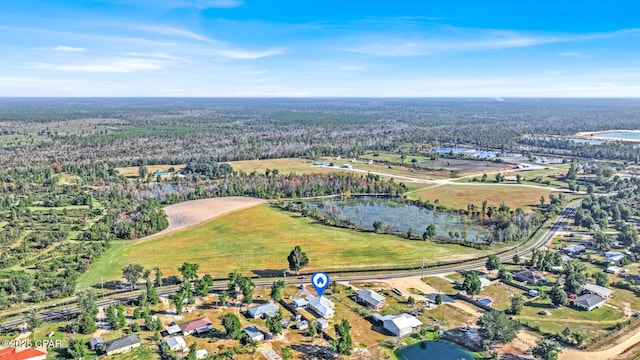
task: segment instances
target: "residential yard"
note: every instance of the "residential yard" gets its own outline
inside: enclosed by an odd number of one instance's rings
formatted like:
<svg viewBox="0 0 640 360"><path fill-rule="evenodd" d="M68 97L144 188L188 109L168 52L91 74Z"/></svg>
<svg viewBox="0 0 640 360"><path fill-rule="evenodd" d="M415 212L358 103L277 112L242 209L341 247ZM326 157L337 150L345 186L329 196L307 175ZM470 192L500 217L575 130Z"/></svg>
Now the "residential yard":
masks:
<svg viewBox="0 0 640 360"><path fill-rule="evenodd" d="M80 284L85 286L92 284L85 279L119 280L123 266L132 263L139 263L149 269L159 266L165 276L178 275L178 268L183 262L200 263L200 274L208 273L215 277L225 276L233 270L252 275L270 275L281 274L288 264L286 258L293 247L299 244L311 260L305 271L363 268L383 268L407 266L419 266L424 258L427 265L450 260L470 258L500 250L496 248L482 251L457 245L407 240L397 236L349 230L317 224L314 220L290 213L266 205L262 205L226 215L198 226L141 241L118 241L90 267L89 271L81 277Z"/></svg>
<svg viewBox="0 0 640 360"><path fill-rule="evenodd" d="M505 310L510 308L511 304L511 297L517 295L522 296L525 300L528 299L527 295L524 291L500 282L496 283L486 287L480 292L479 297L488 298L492 300L492 308L499 310Z"/></svg>

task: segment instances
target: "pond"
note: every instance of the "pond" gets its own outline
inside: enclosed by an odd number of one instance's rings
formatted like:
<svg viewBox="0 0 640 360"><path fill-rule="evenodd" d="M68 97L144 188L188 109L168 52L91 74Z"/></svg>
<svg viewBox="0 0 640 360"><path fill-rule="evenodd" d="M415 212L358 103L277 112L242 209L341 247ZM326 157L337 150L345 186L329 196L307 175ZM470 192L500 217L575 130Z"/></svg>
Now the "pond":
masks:
<svg viewBox="0 0 640 360"><path fill-rule="evenodd" d="M420 360L424 359L443 360L457 360L461 359L472 360L477 359L474 355L459 345L440 340L429 340L427 341L423 341L407 347L400 349L396 352L396 355L399 360Z"/></svg>
<svg viewBox="0 0 640 360"><path fill-rule="evenodd" d="M427 209L417 206L403 203L395 199L364 196L355 196L347 199L334 198L317 201L308 201L302 202L311 209L317 208L324 214L328 214L338 218L348 219L354 222L357 227L372 230L374 221L381 221L383 231L387 226L391 226L391 231L405 233L411 228L416 235L423 233L428 225L433 224L436 229L436 237L449 237L449 232L458 233L462 239L462 233L466 232L467 241L483 241L487 232L481 227L473 223L471 219L465 216Z"/></svg>
<svg viewBox="0 0 640 360"><path fill-rule="evenodd" d="M501 152L482 150L469 148L457 147L438 147L435 151L439 154L447 154L451 153L456 154L462 154L478 158L486 158L509 157L520 157L523 155L516 153Z"/></svg>

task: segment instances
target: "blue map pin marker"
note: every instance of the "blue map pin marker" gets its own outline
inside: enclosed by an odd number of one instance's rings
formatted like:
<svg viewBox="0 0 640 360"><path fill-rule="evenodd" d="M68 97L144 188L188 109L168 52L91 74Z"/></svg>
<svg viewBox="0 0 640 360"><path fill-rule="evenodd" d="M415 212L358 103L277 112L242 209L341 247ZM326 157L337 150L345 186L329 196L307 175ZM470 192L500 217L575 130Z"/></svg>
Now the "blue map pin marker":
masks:
<svg viewBox="0 0 640 360"><path fill-rule="evenodd" d="M319 297L321 297L327 287L328 287L329 283L329 277L326 273L322 272L315 272L311 277L311 283L315 289Z"/></svg>

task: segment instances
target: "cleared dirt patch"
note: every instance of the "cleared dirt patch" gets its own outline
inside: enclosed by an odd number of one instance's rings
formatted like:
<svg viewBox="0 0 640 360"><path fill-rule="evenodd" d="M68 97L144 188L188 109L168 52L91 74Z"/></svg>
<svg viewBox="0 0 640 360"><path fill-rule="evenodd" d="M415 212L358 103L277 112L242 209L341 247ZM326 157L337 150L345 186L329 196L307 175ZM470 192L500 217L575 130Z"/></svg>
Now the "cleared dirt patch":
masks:
<svg viewBox="0 0 640 360"><path fill-rule="evenodd" d="M138 242L145 241L158 236L199 224L217 217L237 211L249 208L266 202L265 200L247 197L224 197L220 198L215 198L190 201L172 205L165 208L169 221L169 225L165 230L150 236L138 240Z"/></svg>

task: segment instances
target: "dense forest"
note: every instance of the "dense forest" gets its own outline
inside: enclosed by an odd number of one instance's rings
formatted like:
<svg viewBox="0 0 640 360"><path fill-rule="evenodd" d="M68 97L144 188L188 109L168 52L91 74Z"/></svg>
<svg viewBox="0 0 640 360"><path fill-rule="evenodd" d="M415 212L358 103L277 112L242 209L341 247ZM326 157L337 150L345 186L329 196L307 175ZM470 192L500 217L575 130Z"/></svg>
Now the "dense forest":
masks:
<svg viewBox="0 0 640 360"><path fill-rule="evenodd" d="M595 145L531 137L526 134L567 135L579 132L613 129L636 129L640 121L640 103L636 100L600 99L508 99L503 102L483 99L0 99L0 128L1 158L5 168L29 169L35 166L48 166L55 160L66 171L90 173L119 166L132 166L161 163L178 164L205 157L221 162L232 160L283 157L334 155L355 156L371 150L418 151L433 144L464 144L487 148L523 151L523 145L533 145L541 153L551 152L553 148L592 158L634 160L638 157L638 149L630 145L610 142L602 145Z"/></svg>

